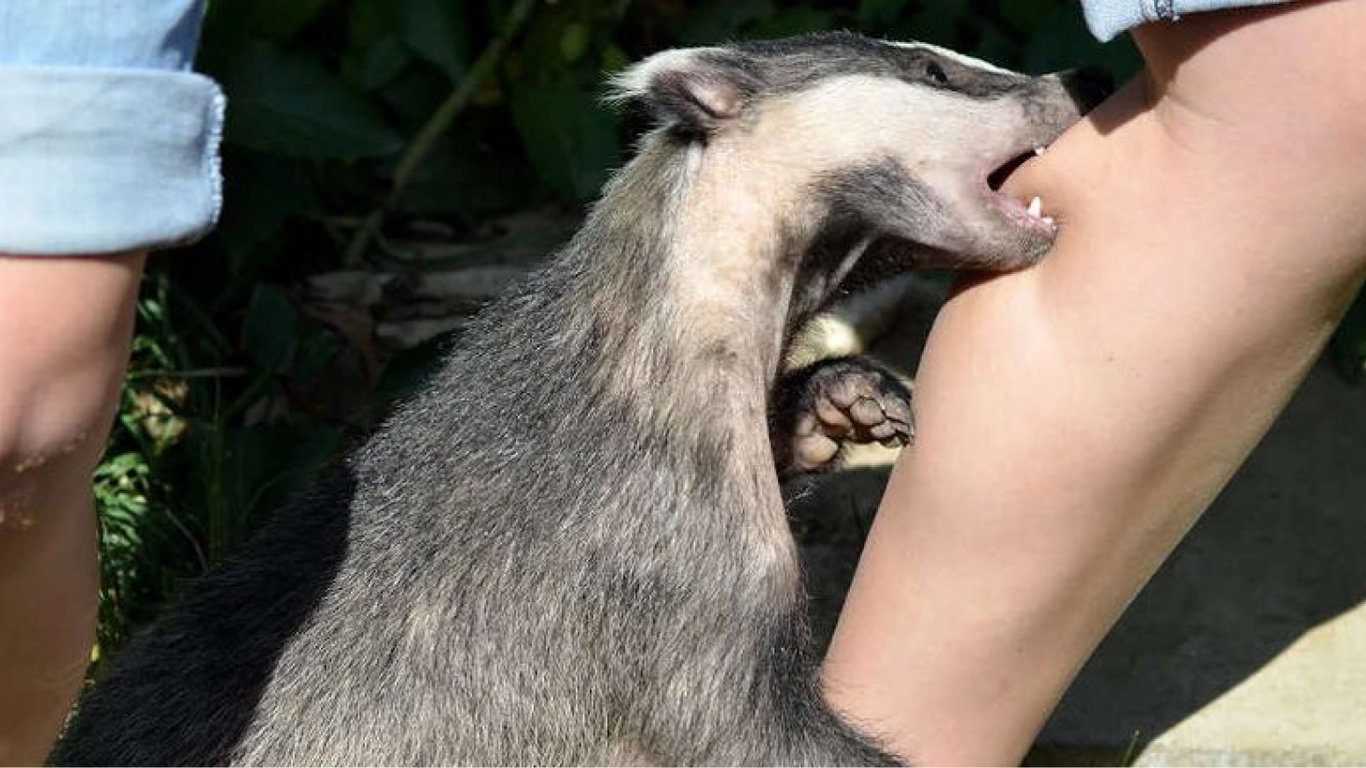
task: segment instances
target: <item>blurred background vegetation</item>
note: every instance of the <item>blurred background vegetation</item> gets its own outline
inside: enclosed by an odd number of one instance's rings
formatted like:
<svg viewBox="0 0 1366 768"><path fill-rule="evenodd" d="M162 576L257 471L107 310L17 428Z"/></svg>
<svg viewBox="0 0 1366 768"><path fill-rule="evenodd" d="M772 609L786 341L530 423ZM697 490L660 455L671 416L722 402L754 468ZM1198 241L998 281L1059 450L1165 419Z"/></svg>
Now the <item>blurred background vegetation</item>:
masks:
<svg viewBox="0 0 1366 768"><path fill-rule="evenodd" d="M838 29L939 43L1018 69L1039 72L1091 62L1107 66L1120 78L1136 71L1140 60L1127 40L1101 47L1087 34L1073 0L843 0L780 3L770 0L213 0L205 27L198 68L222 82L231 103L223 153L227 203L219 230L198 245L154 258L142 291L133 360L109 454L97 473L104 579L97 661L108 657L183 582L234 550L258 524L382 417L388 404L410 391L475 308L567 237L611 170L620 166L641 126L599 105L604 76L660 48ZM1344 371L1360 374L1366 353L1366 307L1359 303L1333 345Z"/></svg>

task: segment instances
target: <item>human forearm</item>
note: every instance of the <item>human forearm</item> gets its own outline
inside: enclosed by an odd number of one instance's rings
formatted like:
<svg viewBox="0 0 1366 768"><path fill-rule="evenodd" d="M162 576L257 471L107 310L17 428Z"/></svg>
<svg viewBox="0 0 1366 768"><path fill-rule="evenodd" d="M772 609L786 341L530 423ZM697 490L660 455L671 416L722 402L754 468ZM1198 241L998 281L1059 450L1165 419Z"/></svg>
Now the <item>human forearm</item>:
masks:
<svg viewBox="0 0 1366 768"><path fill-rule="evenodd" d="M949 303L933 333L918 379L919 444L899 464L870 538L826 667L832 700L923 763L1017 761L1068 682L1116 617L1256 443L1299 381L1360 281L1366 245L1366 184L1357 170L1366 154L1366 78L1346 34L1366 27L1366 3L1297 4L1273 11L1192 16L1177 25L1145 28L1138 34L1153 79L1134 83L1007 185L1025 199L1037 193L1063 225L1058 244L1040 268L970 287Z"/></svg>
<svg viewBox="0 0 1366 768"><path fill-rule="evenodd" d="M133 309L145 253L78 258L19 258L0 256L0 765L41 763L83 678L93 636L98 586L90 476L103 450L117 401L133 325Z"/></svg>

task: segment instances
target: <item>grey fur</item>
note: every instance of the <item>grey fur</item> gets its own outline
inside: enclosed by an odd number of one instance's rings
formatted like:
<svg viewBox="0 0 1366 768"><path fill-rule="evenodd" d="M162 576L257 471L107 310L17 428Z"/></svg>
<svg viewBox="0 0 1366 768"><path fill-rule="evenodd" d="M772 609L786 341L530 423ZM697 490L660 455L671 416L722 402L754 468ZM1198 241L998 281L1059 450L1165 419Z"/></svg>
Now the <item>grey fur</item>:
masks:
<svg viewBox="0 0 1366 768"><path fill-rule="evenodd" d="M242 552L191 587L177 605L115 660L109 675L83 703L54 759L65 764L568 764L658 761L665 764L871 764L896 760L836 716L822 700L808 634L800 569L783 506L766 425L783 346L792 329L838 287L831 271L872 241L890 242L901 269L912 265L911 232L933 213L933 196L883 158L808 182L813 219L776 221L779 238L748 258L753 312L733 320L713 318L702 333L675 296L677 221L693 200L688 153L703 152L707 137L667 127L644 140L640 153L610 184L583 228L557 258L482 313L423 393L407 403L325 483L263 530ZM758 63L817 42L736 46L736 55ZM774 71L760 64L741 76L749 99L759 98ZM646 95L663 115L676 90ZM882 50L843 34L829 40L857 49Z"/></svg>
<svg viewBox="0 0 1366 768"><path fill-rule="evenodd" d="M1057 100L1054 90L1060 77L1075 100L1087 109L1105 98L1113 88L1109 75L1098 69L1088 68L1040 78L1008 71L977 68L942 54L938 48L913 43L891 44L847 32L836 32L774 40L745 42L705 50L698 59L731 82L748 98L767 97L800 91L820 81L849 74L873 75L898 79L909 84L937 88L981 100L1009 97L1027 102L1027 109L1056 113L1036 115L1042 125L1061 119L1066 120L1072 106ZM677 108L681 104L671 97L677 89L661 87L663 99L646 105L652 108ZM672 73L683 81L688 73Z"/></svg>
<svg viewBox="0 0 1366 768"><path fill-rule="evenodd" d="M940 55L930 47L897 46L849 33L829 33L821 35L742 43L731 48L732 56L718 55L713 61L748 72L770 94L797 91L823 79L849 74L869 74L895 78L914 84L945 88L970 97L982 99L998 98L1031 83L1035 79L1021 74L988 71L970 67ZM943 75L943 82L932 76L932 65Z"/></svg>

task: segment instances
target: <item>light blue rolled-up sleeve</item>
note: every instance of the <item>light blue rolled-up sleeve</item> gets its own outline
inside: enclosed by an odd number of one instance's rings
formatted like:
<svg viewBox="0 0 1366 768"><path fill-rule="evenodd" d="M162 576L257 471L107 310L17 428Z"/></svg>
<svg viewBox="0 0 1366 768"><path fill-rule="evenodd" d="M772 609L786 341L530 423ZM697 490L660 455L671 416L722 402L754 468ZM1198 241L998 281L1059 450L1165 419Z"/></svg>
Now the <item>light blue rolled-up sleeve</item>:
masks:
<svg viewBox="0 0 1366 768"><path fill-rule="evenodd" d="M222 200L218 150L226 102L214 81L190 71L203 12L202 0L0 0L0 252L35 255L101 253L185 243L205 234L216 222Z"/></svg>
<svg viewBox="0 0 1366 768"><path fill-rule="evenodd" d="M1083 9L1090 31L1102 42L1107 42L1122 32L1144 23L1176 20L1186 14L1233 8L1276 4L1287 0L1082 0Z"/></svg>

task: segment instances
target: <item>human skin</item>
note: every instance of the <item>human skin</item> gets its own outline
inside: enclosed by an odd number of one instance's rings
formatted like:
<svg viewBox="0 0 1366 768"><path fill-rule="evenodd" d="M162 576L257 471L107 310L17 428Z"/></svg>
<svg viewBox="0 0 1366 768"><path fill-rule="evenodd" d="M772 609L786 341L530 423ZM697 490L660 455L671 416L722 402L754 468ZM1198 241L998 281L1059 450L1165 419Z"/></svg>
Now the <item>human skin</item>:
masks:
<svg viewBox="0 0 1366 768"><path fill-rule="evenodd" d="M1133 33L1149 67L1089 117L1007 181L1006 191L1024 200L1038 194L1061 226L1055 248L1036 269L967 284L944 308L929 339L917 380L918 444L902 453L869 537L825 666L826 689L835 706L920 764L1013 764L1020 760L1057 701L1098 642L1268 429L1321 350L1366 275L1366 59L1358 43L1366 22L1366 0L1337 0L1195 15Z"/></svg>
<svg viewBox="0 0 1366 768"><path fill-rule="evenodd" d="M133 328L135 302L145 254L141 252L109 256L69 258L0 256L0 765L42 763L81 684L93 641L97 610L98 571L91 475L102 453L116 407Z"/></svg>

